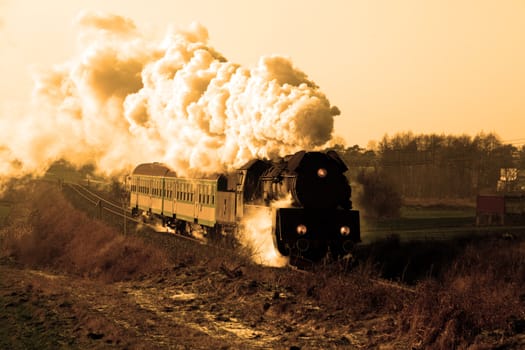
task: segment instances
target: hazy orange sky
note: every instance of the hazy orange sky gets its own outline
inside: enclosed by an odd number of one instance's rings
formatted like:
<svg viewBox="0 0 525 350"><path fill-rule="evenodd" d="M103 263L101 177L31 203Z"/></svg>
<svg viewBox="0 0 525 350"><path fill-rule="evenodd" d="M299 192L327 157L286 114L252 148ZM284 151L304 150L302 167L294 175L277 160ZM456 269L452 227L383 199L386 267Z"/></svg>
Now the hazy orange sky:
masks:
<svg viewBox="0 0 525 350"><path fill-rule="evenodd" d="M474 135L480 131L497 133L503 140L525 144L525 0L489 0L456 1L448 0L355 1L351 0L271 0L257 1L235 0L141 1L125 0L46 0L0 0L0 75L0 113L17 113L28 101L32 86L30 72L35 67L46 67L66 61L75 54L76 34L73 19L83 10L103 11L131 18L145 33L164 33L168 25L185 26L196 20L209 30L210 44L230 60L249 67L255 65L261 56L275 54L287 56L318 85L332 103L341 109L341 115L336 117L335 134L344 138L348 144L366 146L369 140L380 140L384 135L411 130L416 133L445 133Z"/></svg>

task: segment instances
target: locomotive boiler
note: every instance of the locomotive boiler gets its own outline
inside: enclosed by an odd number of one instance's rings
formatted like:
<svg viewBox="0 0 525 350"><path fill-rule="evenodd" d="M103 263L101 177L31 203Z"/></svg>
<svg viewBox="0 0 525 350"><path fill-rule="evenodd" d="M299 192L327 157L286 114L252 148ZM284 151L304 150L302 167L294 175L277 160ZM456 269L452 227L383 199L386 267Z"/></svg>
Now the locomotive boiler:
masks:
<svg viewBox="0 0 525 350"><path fill-rule="evenodd" d="M335 151L311 152L302 151L275 161L256 159L250 161L232 173L215 175L199 179L177 177L176 173L163 164L149 163L138 165L130 176L130 203L133 215L142 212L159 217L168 225L183 232L193 225L199 225L208 235L227 234L235 235L242 226L243 218L255 210L264 208L270 212L272 223L272 235L275 246L282 255L302 257L316 262L330 253L335 258L352 252L353 245L360 241L359 211L352 209L350 184L344 174L348 168ZM287 198L285 207L274 204Z"/></svg>

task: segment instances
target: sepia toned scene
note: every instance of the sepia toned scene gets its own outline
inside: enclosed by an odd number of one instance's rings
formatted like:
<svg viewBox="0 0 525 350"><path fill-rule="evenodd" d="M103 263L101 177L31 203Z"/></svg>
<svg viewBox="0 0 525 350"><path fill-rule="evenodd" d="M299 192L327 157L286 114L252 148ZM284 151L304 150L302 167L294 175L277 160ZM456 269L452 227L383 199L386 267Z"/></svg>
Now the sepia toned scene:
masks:
<svg viewBox="0 0 525 350"><path fill-rule="evenodd" d="M0 0L0 202L0 349L525 349L525 45L525 3L521 1L312 1L118 1Z"/></svg>

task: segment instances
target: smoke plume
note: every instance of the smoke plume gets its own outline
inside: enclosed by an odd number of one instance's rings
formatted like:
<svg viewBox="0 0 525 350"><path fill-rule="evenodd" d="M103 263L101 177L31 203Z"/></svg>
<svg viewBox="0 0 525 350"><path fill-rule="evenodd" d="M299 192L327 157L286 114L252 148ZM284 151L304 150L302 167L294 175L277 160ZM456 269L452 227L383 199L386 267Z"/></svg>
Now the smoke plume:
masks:
<svg viewBox="0 0 525 350"><path fill-rule="evenodd" d="M75 21L79 29L77 54L68 61L37 73L34 78L32 110L24 115L4 115L0 120L0 177L42 172L55 160L64 159L76 165L93 164L106 173L129 169L138 163L156 161L166 163L183 176L191 172L207 173L227 170L238 166L255 157L273 158L300 150L321 147L331 140L334 118L339 112L312 81L287 58L276 56L262 56L253 67L247 68L229 61L208 44L208 31L202 26L194 23L186 30L169 29L163 38L146 38L131 20L120 16L82 12Z"/></svg>

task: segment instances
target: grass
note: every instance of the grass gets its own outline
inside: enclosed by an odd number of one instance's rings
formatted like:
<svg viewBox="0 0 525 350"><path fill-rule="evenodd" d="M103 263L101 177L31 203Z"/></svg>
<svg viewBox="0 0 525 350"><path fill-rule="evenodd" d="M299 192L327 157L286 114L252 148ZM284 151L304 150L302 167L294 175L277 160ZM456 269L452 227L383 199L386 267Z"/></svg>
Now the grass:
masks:
<svg viewBox="0 0 525 350"><path fill-rule="evenodd" d="M166 253L162 250L145 244L139 237L123 236L116 230L74 208L54 186L47 184L42 184L29 190L30 194L23 197L28 201L16 204L28 207L27 225L5 228L1 234L1 255L10 256L27 267L45 268L82 276L100 278L107 281L125 280L157 272L170 266Z"/></svg>
<svg viewBox="0 0 525 350"><path fill-rule="evenodd" d="M363 220L367 231L371 231L414 230L473 226L475 223L475 210L471 208L432 207L401 207L401 216L397 218L376 219L370 220L365 217Z"/></svg>
<svg viewBox="0 0 525 350"><path fill-rule="evenodd" d="M66 336L59 331L60 327L52 328L46 327L46 324L54 324L58 326L62 323L61 316L52 310L49 310L44 313L40 312L46 305L35 305L41 301L31 300L30 293L20 293L18 296L10 295L9 298L0 295L0 306L5 312L1 313L1 317L2 327L0 327L0 348L5 349L19 350L36 349L72 349L76 348L73 344L73 337Z"/></svg>
<svg viewBox="0 0 525 350"><path fill-rule="evenodd" d="M204 246L177 241L177 249L165 248L175 241L168 235L142 231L137 231L143 238L132 235L127 236L74 208L54 186L28 189L31 198L26 225L2 230L0 254L12 256L19 262L28 266L56 270L66 273L112 281L135 279L148 275L163 274L168 270L182 266L195 266L204 270L203 275L223 270L232 275L231 298L246 299L250 290L260 288L297 296L298 300L317 305L318 309L309 312L323 319L333 317L342 325L381 315L391 315L396 320L389 330L391 337L404 341L411 349L470 349L511 348L514 337L525 334L525 240L504 240L494 236L482 240L466 239L443 241L403 242L395 234L375 243L359 247L355 255L360 263L351 270L343 263L315 266L312 274L299 274L292 270L260 268L242 257ZM268 302L272 309L292 319L303 314L293 312L299 305L279 296ZM379 278L384 278L411 285L413 293L370 282ZM13 310L12 317L22 324L27 324L28 306L17 305ZM434 207L427 220L440 220ZM443 219L462 218L460 214ZM38 323L30 327L38 330Z"/></svg>
<svg viewBox="0 0 525 350"><path fill-rule="evenodd" d="M487 341L483 337L492 334L498 335L501 348L505 348L505 338L524 333L525 311L525 295L523 291L525 286L525 242L521 241L513 244L499 240L469 244L457 258L452 261L450 267L444 270L437 278L427 279L418 284L415 298L405 306L399 316L401 333L407 335L413 347L423 349L444 349L465 348L469 345L477 345L479 349L484 348L482 344Z"/></svg>

